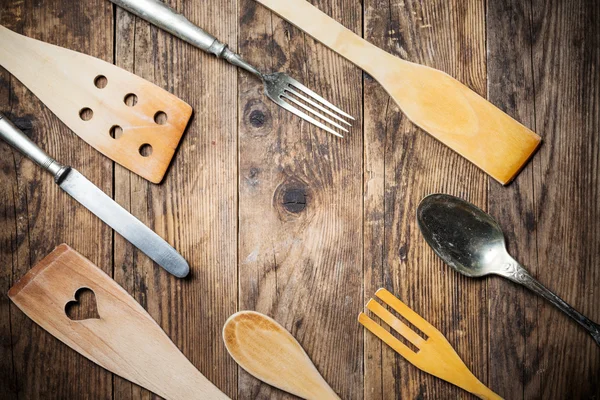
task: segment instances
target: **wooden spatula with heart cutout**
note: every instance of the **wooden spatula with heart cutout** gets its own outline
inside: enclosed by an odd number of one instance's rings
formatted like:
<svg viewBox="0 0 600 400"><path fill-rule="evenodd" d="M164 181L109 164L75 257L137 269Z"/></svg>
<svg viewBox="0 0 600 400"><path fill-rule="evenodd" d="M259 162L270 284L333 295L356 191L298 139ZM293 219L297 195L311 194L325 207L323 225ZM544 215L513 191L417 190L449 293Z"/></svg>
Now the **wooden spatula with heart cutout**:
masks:
<svg viewBox="0 0 600 400"><path fill-rule="evenodd" d="M35 266L9 290L9 297L27 316L65 344L102 367L169 400L220 400L228 398L194 367L147 312L118 284L92 263L67 245L62 244ZM80 298L81 289L93 292L97 312L75 320L69 311Z"/></svg>
<svg viewBox="0 0 600 400"><path fill-rule="evenodd" d="M154 183L159 183L163 178L191 116L191 106L175 96L144 79L100 59L23 36L0 25L0 64L24 84L55 114L74 132L98 151L130 170Z"/></svg>
<svg viewBox="0 0 600 400"><path fill-rule="evenodd" d="M337 395L320 374L302 347L290 333L273 319L263 314L253 311L241 311L231 316L226 322L223 329L223 336L226 347L233 359L243 368L252 375L268 384L305 399L324 400L330 399L339 400Z"/></svg>
<svg viewBox="0 0 600 400"><path fill-rule="evenodd" d="M454 150L503 184L509 183L518 173L539 146L541 138L536 134L497 108L485 99L449 75L436 69L406 61L392 55L373 45L340 24L305 0L256 0L325 45L341 55L368 73L381 84L411 121Z"/></svg>

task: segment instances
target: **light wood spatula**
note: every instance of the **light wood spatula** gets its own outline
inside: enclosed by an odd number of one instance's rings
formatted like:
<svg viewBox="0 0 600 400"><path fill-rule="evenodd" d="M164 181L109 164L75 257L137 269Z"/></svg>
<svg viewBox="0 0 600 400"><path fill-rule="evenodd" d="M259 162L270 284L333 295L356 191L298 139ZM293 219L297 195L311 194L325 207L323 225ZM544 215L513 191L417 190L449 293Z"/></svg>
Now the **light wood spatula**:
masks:
<svg viewBox="0 0 600 400"><path fill-rule="evenodd" d="M426 372L451 383L484 399L490 399L494 400L502 398L493 392L475 377L461 359L446 339L439 331L388 291L382 288L376 292L376 296L428 337L425 339L394 315L378 302L373 299L369 300L366 307L401 336L413 345L418 350L414 351L365 314L361 312L358 319L360 323L403 357L418 368Z"/></svg>
<svg viewBox="0 0 600 400"><path fill-rule="evenodd" d="M338 53L368 73L381 84L411 121L457 152L504 185L514 178L537 148L541 140L539 136L500 110L460 82L439 70L402 60L369 43L304 0L256 0L325 45Z"/></svg>
<svg viewBox="0 0 600 400"><path fill-rule="evenodd" d="M169 400L215 400L228 398L193 366L146 311L120 286L100 269L64 243L43 259L9 290L9 297L27 316L65 344L102 367ZM76 301L76 293L83 288L90 289L95 296L99 318L72 320L66 313L67 308Z"/></svg>
<svg viewBox="0 0 600 400"><path fill-rule="evenodd" d="M142 78L97 58L19 35L0 25L0 64L32 91L44 104L74 132L98 151L130 170L154 183L159 183L164 176L193 111L190 106L175 96Z"/></svg>
<svg viewBox="0 0 600 400"><path fill-rule="evenodd" d="M241 311L231 316L226 322L223 329L223 336L225 344L232 358L243 368L258 379L280 389L306 399L324 400L331 399L340 399L337 395L325 381L301 346L290 333L273 319L260 313L252 311Z"/></svg>

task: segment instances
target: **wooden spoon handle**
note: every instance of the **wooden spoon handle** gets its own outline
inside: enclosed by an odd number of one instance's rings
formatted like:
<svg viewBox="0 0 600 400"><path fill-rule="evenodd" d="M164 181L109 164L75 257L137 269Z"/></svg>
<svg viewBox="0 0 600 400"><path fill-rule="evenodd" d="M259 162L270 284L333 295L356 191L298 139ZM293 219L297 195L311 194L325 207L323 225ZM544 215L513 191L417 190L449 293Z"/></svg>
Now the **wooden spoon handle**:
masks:
<svg viewBox="0 0 600 400"><path fill-rule="evenodd" d="M178 349L160 327L140 305L119 285L95 265L68 246L63 244L57 248L33 268L9 290L9 297L24 313L54 336L78 352L102 367L167 399L178 400L199 399L228 399L225 395L196 369ZM65 314L66 305L74 301L74 294L81 288L89 288L95 295L99 318L79 320L72 320Z"/></svg>
<svg viewBox="0 0 600 400"><path fill-rule="evenodd" d="M385 54L385 52L362 38L339 23L320 10L304 0L255 0L299 28L326 46L335 51L365 71L371 74L369 63L363 61L370 59L370 54L377 55Z"/></svg>

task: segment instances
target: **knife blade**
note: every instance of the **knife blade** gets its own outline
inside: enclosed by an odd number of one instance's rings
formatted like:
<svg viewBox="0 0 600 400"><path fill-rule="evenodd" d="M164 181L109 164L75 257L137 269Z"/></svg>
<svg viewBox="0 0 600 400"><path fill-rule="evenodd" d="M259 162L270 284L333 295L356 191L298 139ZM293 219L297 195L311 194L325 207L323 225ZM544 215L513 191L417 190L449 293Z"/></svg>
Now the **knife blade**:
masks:
<svg viewBox="0 0 600 400"><path fill-rule="evenodd" d="M144 253L150 258L167 271L177 277L182 278L189 274L189 266L185 259L170 245L163 239L117 203L75 169L61 164L48 155L36 145L6 117L0 113L0 137L53 175L56 182L62 189Z"/></svg>

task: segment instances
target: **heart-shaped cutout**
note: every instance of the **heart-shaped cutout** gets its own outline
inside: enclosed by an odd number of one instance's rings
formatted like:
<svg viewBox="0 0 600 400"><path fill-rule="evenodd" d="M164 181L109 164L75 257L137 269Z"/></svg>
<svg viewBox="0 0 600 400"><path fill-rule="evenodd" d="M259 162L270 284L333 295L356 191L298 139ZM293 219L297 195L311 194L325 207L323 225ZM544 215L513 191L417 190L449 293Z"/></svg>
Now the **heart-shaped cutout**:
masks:
<svg viewBox="0 0 600 400"><path fill-rule="evenodd" d="M93 291L86 287L82 287L75 292L74 296L75 300L68 302L65 307L65 314L72 320L77 321L89 319L99 319L100 317L97 309L97 305L95 295Z"/></svg>

